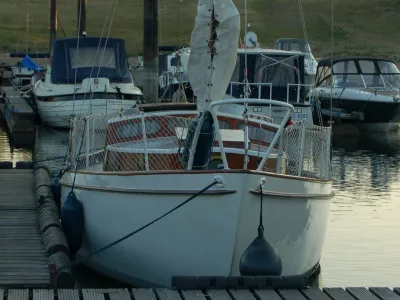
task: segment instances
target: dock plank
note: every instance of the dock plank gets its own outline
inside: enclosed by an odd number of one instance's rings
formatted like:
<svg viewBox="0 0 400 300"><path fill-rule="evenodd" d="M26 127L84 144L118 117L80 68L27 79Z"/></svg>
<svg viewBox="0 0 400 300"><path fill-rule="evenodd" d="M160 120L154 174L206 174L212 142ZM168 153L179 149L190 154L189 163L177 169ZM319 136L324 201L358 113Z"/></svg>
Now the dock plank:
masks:
<svg viewBox="0 0 400 300"><path fill-rule="evenodd" d="M331 299L338 300L355 300L355 298L348 293L342 288L323 288L323 290Z"/></svg>
<svg viewBox="0 0 400 300"><path fill-rule="evenodd" d="M346 288L346 291L352 295L352 296L358 300L381 300L373 294L367 289L363 287L349 287L351 288Z"/></svg>
<svg viewBox="0 0 400 300"><path fill-rule="evenodd" d="M275 290L271 289L258 289L260 290L255 290L256 295L257 295L260 300L281 300L281 298Z"/></svg>
<svg viewBox="0 0 400 300"><path fill-rule="evenodd" d="M8 291L8 295L7 299L10 300L29 300L29 289L11 289Z"/></svg>
<svg viewBox="0 0 400 300"><path fill-rule="evenodd" d="M229 294L226 290L218 290L210 289L206 291L206 293L210 298L212 300L232 300L232 299Z"/></svg>
<svg viewBox="0 0 400 300"><path fill-rule="evenodd" d="M386 287L370 287L369 290L374 294L380 298L384 300L400 300L400 296L390 289Z"/></svg>
<svg viewBox="0 0 400 300"><path fill-rule="evenodd" d="M330 297L326 294L320 289L313 287L312 288L304 289L301 290L301 292L305 295L307 299L312 300L331 300Z"/></svg>
<svg viewBox="0 0 400 300"><path fill-rule="evenodd" d="M84 300L105 300L105 297L103 292L96 289L82 289L82 295Z"/></svg>
<svg viewBox="0 0 400 300"><path fill-rule="evenodd" d="M156 300L156 297L152 289L137 288L133 288L135 289L132 289L132 292L135 300Z"/></svg>
<svg viewBox="0 0 400 300"><path fill-rule="evenodd" d="M299 290L293 289L280 289L282 290L278 290L278 294L280 295L283 300L307 300Z"/></svg>
<svg viewBox="0 0 400 300"><path fill-rule="evenodd" d="M181 299L179 292L176 290L169 289L165 288L159 288L155 290L159 300L177 300Z"/></svg>
<svg viewBox="0 0 400 300"><path fill-rule="evenodd" d="M33 300L54 300L54 291L52 290L40 289L36 289L34 290L33 291Z"/></svg>
<svg viewBox="0 0 400 300"><path fill-rule="evenodd" d="M183 300L206 300L206 298L202 291L200 290L182 290L181 292Z"/></svg>
<svg viewBox="0 0 400 300"><path fill-rule="evenodd" d="M256 299L250 290L244 289L230 289L229 292L234 300L256 300Z"/></svg>
<svg viewBox="0 0 400 300"><path fill-rule="evenodd" d="M80 299L79 295L79 291L76 289L61 289L57 291L58 299L59 300L78 300Z"/></svg>
<svg viewBox="0 0 400 300"><path fill-rule="evenodd" d="M131 298L130 294L128 289L112 289L114 290L110 290L108 293L110 300L130 300Z"/></svg>

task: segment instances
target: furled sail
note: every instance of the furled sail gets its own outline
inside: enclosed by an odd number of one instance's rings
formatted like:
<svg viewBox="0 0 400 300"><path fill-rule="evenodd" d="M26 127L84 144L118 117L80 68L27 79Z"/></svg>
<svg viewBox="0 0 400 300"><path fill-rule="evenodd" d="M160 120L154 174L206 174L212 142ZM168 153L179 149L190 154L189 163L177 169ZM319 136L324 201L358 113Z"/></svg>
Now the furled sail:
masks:
<svg viewBox="0 0 400 300"><path fill-rule="evenodd" d="M238 10L231 0L199 0L194 30L192 31L190 47L190 55L188 65L188 79L193 91L197 98L197 107L200 112L205 111L212 101L223 99L234 69L236 64L237 52L240 30L240 16Z"/></svg>

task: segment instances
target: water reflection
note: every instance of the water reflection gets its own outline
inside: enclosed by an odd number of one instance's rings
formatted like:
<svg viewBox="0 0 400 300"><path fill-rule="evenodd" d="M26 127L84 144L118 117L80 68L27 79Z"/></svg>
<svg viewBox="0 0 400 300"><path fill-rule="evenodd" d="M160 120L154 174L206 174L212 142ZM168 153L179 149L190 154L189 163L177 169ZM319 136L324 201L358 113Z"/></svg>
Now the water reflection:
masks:
<svg viewBox="0 0 400 300"><path fill-rule="evenodd" d="M399 167L400 137L396 135L385 135L369 134L358 137L356 146L351 145L353 153L344 147L334 150L332 162L333 168L334 187L336 195L331 205L330 219L322 261L322 269L321 284L328 286L397 286L400 273L400 253L396 250L400 247L400 243L397 238L400 227L400 200ZM343 145L347 144L341 140Z"/></svg>
<svg viewBox="0 0 400 300"><path fill-rule="evenodd" d="M35 160L40 160L52 158L65 155L67 150L69 139L69 130L59 130L46 127L42 127L37 129L37 133L36 140L34 148L34 154ZM43 163L48 166L53 173L57 173L60 169L62 167L63 159L56 159L58 160L53 160Z"/></svg>
<svg viewBox="0 0 400 300"><path fill-rule="evenodd" d="M21 147L14 145L13 144L10 140L7 134L7 132L0 127L0 161L12 161L15 167L15 165L16 161L30 161L32 157L32 146L28 147Z"/></svg>

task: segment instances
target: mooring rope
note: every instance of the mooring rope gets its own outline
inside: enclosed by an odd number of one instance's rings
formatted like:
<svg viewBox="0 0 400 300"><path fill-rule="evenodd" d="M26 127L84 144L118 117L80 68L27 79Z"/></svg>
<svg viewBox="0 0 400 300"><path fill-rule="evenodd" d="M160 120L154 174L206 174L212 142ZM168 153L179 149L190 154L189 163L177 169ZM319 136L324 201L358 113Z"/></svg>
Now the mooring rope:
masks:
<svg viewBox="0 0 400 300"><path fill-rule="evenodd" d="M101 253L114 246L118 244L132 236L140 232L173 212L188 203L193 200L198 196L202 194L209 189L220 182L217 178L215 181L208 185L204 188L193 195L188 199L152 221L130 233L111 243L99 249L80 259L74 261L55 270L51 273L58 273L66 269L82 262L96 255Z"/></svg>

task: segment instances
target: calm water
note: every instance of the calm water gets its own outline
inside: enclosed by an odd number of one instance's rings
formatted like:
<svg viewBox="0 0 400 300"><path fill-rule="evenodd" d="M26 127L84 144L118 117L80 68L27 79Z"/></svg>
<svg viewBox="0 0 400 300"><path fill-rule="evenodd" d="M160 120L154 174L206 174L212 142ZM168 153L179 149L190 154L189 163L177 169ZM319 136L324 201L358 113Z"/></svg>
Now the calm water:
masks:
<svg viewBox="0 0 400 300"><path fill-rule="evenodd" d="M370 135L362 137L341 138L334 141L333 164L334 187L336 195L332 203L328 229L322 261L322 273L319 281L322 286L387 286L391 287L399 285L400 265L400 185L399 181L400 157L400 136ZM44 128L40 128L38 132L35 146L33 148L37 160L65 154L68 141L68 132ZM0 160L10 160L15 161L32 159L32 149L18 149L10 147L6 134L0 128ZM86 286L102 285L106 279L97 275L80 266L77 270L79 280ZM53 170L57 171L60 165L60 161L49 163ZM107 285L118 286L118 283L107 281Z"/></svg>

